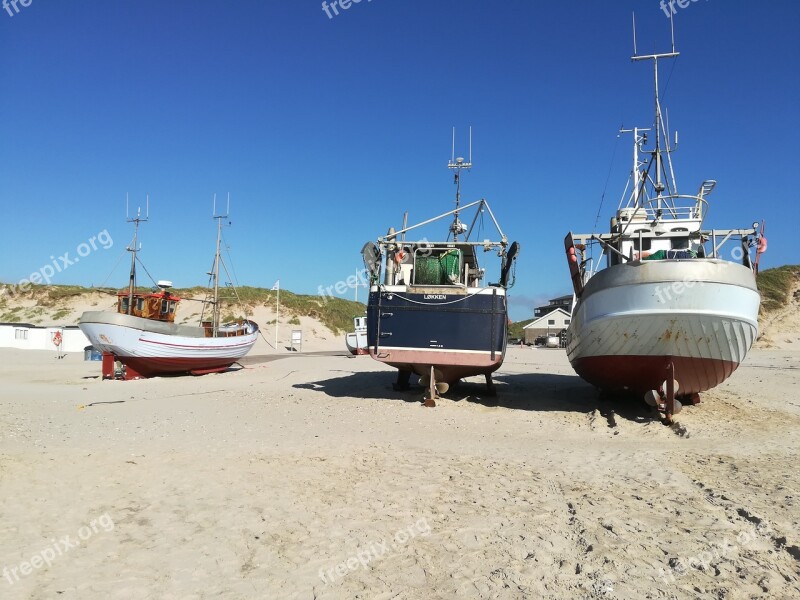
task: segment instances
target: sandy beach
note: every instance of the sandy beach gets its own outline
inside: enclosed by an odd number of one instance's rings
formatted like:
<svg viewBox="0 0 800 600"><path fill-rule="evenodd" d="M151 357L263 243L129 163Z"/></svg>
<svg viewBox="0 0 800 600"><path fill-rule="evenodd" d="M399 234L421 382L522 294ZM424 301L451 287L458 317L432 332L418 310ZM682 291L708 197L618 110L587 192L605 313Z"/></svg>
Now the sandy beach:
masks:
<svg viewBox="0 0 800 600"><path fill-rule="evenodd" d="M100 365L73 354L60 361L48 352L1 350L0 473L0 557L2 598L331 598L791 598L800 596L800 527L798 458L800 419L798 352L788 345L754 350L731 380L679 414L677 427L664 427L643 404L616 402L599 404L595 392L572 373L563 351L513 347L498 375L498 399L486 398L480 378L468 380L433 409L420 406L420 392L393 392L393 372L367 357L299 355L273 360L252 358L245 368L224 374L125 382L99 380Z"/></svg>

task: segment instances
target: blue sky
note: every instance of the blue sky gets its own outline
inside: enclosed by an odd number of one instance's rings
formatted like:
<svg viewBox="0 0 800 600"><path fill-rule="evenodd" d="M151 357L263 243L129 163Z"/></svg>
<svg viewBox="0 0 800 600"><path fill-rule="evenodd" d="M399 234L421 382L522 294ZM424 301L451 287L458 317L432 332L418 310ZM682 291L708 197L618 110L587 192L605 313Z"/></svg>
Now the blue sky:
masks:
<svg viewBox="0 0 800 600"><path fill-rule="evenodd" d="M360 246L400 223L406 209L412 223L451 209L454 191L448 165L452 126L457 127L460 155L466 152L468 126L473 126L473 170L463 176L463 200L487 198L508 237L523 244L512 299L512 319L528 318L535 303L570 290L562 240L567 231L591 231L609 177L599 228L605 230L622 193L630 167L630 142L616 133L620 125L648 127L652 121L651 67L631 62L631 13L636 10L639 52L669 49L669 22L656 0L589 1L363 0L329 19L318 0L212 1L33 0L12 15L0 10L0 115L0 192L5 216L0 243L0 281L16 282L66 253L73 259L80 244L106 229L115 244L91 252L52 278L53 283L125 285L131 227L124 222L126 193L135 207L150 194L150 221L141 228L142 260L155 278L172 279L178 287L205 283L213 252L212 196L231 194L231 227L224 231L239 284L269 287L279 278L282 288L307 294L345 279L361 267ZM794 151L799 128L800 3L793 1L689 0L674 16L679 59L663 66L663 102L682 145L674 158L680 192L695 193L703 179L716 178L707 227L740 227L765 218L770 245L764 267L800 262L800 252L790 233L800 215Z"/></svg>

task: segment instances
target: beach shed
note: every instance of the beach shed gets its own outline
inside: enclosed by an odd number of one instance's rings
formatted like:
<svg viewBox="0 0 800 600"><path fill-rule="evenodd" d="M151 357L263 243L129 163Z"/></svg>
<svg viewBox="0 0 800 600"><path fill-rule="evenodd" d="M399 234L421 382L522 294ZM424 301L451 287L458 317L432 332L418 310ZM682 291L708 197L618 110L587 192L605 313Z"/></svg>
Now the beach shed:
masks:
<svg viewBox="0 0 800 600"><path fill-rule="evenodd" d="M38 326L26 323L0 323L0 347L36 350L47 350L56 351L60 348L54 343L60 337L60 346L61 352L83 352L85 347L90 344L89 340L77 326Z"/></svg>

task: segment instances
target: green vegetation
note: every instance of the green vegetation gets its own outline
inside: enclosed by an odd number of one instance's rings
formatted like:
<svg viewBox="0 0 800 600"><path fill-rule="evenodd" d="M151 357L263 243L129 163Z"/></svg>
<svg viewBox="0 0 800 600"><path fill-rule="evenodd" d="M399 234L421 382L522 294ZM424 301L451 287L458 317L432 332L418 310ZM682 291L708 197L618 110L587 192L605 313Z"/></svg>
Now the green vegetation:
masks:
<svg viewBox="0 0 800 600"><path fill-rule="evenodd" d="M299 325L299 317L306 316L317 319L337 334L348 331L352 328L352 317L363 315L365 310L364 304L338 298L295 294L286 290L280 290L280 314L291 316L290 324ZM60 319L70 313L63 306L64 301L93 293L102 293L114 297L119 290L112 288L88 288L72 285L31 285L24 291L10 291L0 296L0 321L19 321L23 307L11 307L15 299L36 300L36 306L26 309L26 313L32 315L42 315L52 308L55 312L49 319ZM271 307L275 306L276 292L268 289L251 287L242 287L237 290L244 306L240 306L229 288L219 290L221 294L228 297L220 297L223 321L235 320L241 317L241 313L258 306L266 306ZM206 287L196 287L171 290L177 295L182 297L203 296L207 293ZM150 287L136 287L139 292L151 291Z"/></svg>
<svg viewBox="0 0 800 600"><path fill-rule="evenodd" d="M353 324L352 317L363 315L366 308L363 304L337 298L296 294L287 290L280 290L280 314L289 314L293 317L307 316L317 319L337 334L351 330ZM268 289L245 286L238 289L238 295L244 305L252 308L262 305L271 307L275 306L277 292ZM182 296L200 295L205 293L205 288L195 287L191 288L174 290L177 295ZM236 300L232 298L221 298L221 306L235 306ZM296 323L293 319L290 324L299 324L299 319Z"/></svg>
<svg viewBox="0 0 800 600"><path fill-rule="evenodd" d="M0 315L0 322L17 322L20 320L20 316L18 313L23 310L23 307L19 306L8 309Z"/></svg>
<svg viewBox="0 0 800 600"><path fill-rule="evenodd" d="M510 324L508 330L508 338L518 338L520 339L524 338L524 333L523 328L533 321L533 319L527 319L529 320L520 321Z"/></svg>
<svg viewBox="0 0 800 600"><path fill-rule="evenodd" d="M771 269L760 272L757 277L757 285L762 297L761 310L762 313L770 312L784 307L788 303L790 293L794 284L800 282L800 265L787 265L780 267Z"/></svg>

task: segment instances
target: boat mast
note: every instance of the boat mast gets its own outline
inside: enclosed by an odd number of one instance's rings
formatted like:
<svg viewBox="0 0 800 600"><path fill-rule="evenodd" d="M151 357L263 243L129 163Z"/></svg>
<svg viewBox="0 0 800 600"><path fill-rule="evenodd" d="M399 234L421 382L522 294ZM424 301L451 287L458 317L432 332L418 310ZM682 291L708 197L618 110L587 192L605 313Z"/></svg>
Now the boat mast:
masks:
<svg viewBox="0 0 800 600"><path fill-rule="evenodd" d="M471 155L472 145L472 129L470 126L469 141L469 158L466 163L462 157L455 158L455 128L453 128L452 147L451 161L448 164L448 168L455 170L454 182L457 186L455 203L454 220L450 228L450 230L453 235L453 241L457 243L459 234L467 230L459 220L460 198L460 171L463 169L471 169L472 165Z"/></svg>
<svg viewBox="0 0 800 600"><path fill-rule="evenodd" d="M634 52L631 61L652 60L654 68L655 125L656 132L655 149L649 152L655 157L656 180L654 186L658 198L657 208L662 209L662 193L665 189L665 185L662 181L662 162L661 149L662 117L659 94L658 63L659 59L679 57L679 53L675 51L674 32L674 26L672 26L672 51L668 53L664 53L647 55L638 55L636 49L635 14L633 23L634 33Z"/></svg>
<svg viewBox="0 0 800 600"><path fill-rule="evenodd" d="M129 223L134 223L134 234L132 243L125 249L131 253L131 267L129 279L128 301L127 312L128 315L133 314L133 296L136 285L136 257L138 250L138 227L141 222L147 222L149 218L149 195L147 195L146 202L146 215L143 219L141 216L141 208L138 206L136 217L132 218L129 217L129 203L127 193L126 196L126 221Z"/></svg>
<svg viewBox="0 0 800 600"><path fill-rule="evenodd" d="M647 132L651 129L634 127L633 129L628 129L620 128L619 134L628 133L632 133L634 142L633 147L633 165L631 174L633 185L631 195L633 207L638 208L644 203L639 201L641 200L642 194L639 188L643 180L640 169L643 165L639 159L639 151L642 145L647 143Z"/></svg>
<svg viewBox="0 0 800 600"><path fill-rule="evenodd" d="M218 332L220 318L219 303L219 269L221 258L221 234L222 220L228 218L230 198L228 193L227 204L225 214L216 215L216 193L214 197L213 219L217 220L217 234L216 249L214 261L214 265L212 269L212 276L214 280L214 297L213 302L212 335L216 336Z"/></svg>

